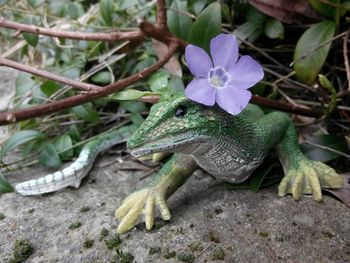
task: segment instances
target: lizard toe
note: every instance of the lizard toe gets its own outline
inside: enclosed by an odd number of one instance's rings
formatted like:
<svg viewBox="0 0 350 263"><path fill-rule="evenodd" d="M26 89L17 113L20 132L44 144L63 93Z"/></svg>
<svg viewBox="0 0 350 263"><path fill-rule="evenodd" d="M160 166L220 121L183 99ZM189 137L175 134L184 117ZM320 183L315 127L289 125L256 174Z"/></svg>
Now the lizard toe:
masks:
<svg viewBox="0 0 350 263"><path fill-rule="evenodd" d="M278 196L282 197L287 196L290 183L291 178L293 175L292 173L295 171L290 171L281 181L278 187Z"/></svg>
<svg viewBox="0 0 350 263"><path fill-rule="evenodd" d="M344 184L344 179L341 175L337 174L335 170L321 162L317 162L317 164L315 167L315 169L318 175L319 175L319 179L321 184L324 188L341 188Z"/></svg>
<svg viewBox="0 0 350 263"><path fill-rule="evenodd" d="M171 216L170 212L167 206L165 199L161 196L157 196L157 204L163 220L170 220Z"/></svg>
<svg viewBox="0 0 350 263"><path fill-rule="evenodd" d="M142 212L143 206L144 204L141 202L134 205L127 213L120 223L117 230L117 233L121 234L126 232L132 228L136 223Z"/></svg>
<svg viewBox="0 0 350 263"><path fill-rule="evenodd" d="M320 202L322 199L322 193L320 181L315 170L312 168L307 168L306 175L311 188L314 199L316 201Z"/></svg>
<svg viewBox="0 0 350 263"><path fill-rule="evenodd" d="M300 172L296 172L296 175L294 181L292 185L292 190L291 188L292 195L294 200L298 200L302 197L304 188L304 174Z"/></svg>
<svg viewBox="0 0 350 263"><path fill-rule="evenodd" d="M147 230L151 230L154 224L155 218L154 219L155 207L155 199L152 197L151 197L147 199L145 209L145 220L146 228Z"/></svg>

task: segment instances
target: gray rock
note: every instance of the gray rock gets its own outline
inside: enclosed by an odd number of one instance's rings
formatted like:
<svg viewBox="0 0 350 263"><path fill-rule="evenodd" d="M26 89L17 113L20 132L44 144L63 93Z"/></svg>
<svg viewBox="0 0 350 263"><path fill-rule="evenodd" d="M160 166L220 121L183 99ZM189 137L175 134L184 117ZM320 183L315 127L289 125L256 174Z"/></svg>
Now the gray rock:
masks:
<svg viewBox="0 0 350 263"><path fill-rule="evenodd" d="M15 240L21 238L29 239L35 249L28 262L119 262L117 259L130 253L134 258L134 262L193 262L214 262L247 262L350 262L350 211L345 205L326 195L323 203L317 203L308 196L297 202L293 201L291 197L277 198L275 186L256 193L246 190L227 190L214 179L201 171L196 172L189 180L168 202L172 215L170 222L157 221L157 227L151 231L147 231L142 223L121 237L121 245L117 243L119 257L115 249L109 250L104 240L100 238L101 230L105 227L111 235L105 238L113 246L115 239L111 239L118 223L114 216L114 211L128 194L142 186L149 178L141 180L145 172L119 170L123 167L136 167L136 163L130 160L121 164L116 162L108 166L104 166L114 160L112 156L105 156L100 158L91 173L78 190L67 189L46 196L26 197L13 193L0 196L0 212L6 216L0 223L0 262L5 262L10 258ZM22 181L49 172L41 167L34 167L9 176L11 182ZM87 240L95 241L90 249L83 243ZM81 227L70 229L70 224L81 222ZM87 206L91 209L80 209Z"/></svg>
<svg viewBox="0 0 350 263"><path fill-rule="evenodd" d="M1 81L0 94L0 111L2 111L6 110L9 104L11 98L14 96L15 92L15 83L16 79L17 71L13 69L5 67L0 67L0 77Z"/></svg>

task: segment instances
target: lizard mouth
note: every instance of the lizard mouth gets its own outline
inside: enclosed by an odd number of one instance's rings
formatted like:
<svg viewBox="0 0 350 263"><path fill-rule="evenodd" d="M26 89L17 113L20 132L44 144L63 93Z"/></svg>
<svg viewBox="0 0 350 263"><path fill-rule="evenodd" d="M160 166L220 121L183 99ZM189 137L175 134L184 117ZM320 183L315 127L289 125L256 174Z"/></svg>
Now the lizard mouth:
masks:
<svg viewBox="0 0 350 263"><path fill-rule="evenodd" d="M130 153L135 157L140 157L155 153L164 152L171 152L175 153L176 152L187 153L189 154L193 152L193 148L198 148L198 144L204 143L208 140L207 136L196 136L198 137L182 138L178 138L173 140L169 140L169 138L165 138L154 143L150 143L130 149Z"/></svg>

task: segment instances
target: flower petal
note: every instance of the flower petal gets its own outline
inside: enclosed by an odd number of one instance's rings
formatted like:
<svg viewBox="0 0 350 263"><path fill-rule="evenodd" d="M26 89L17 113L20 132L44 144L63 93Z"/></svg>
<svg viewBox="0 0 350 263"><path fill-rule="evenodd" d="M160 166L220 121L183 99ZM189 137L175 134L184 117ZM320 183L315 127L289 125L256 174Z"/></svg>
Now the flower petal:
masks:
<svg viewBox="0 0 350 263"><path fill-rule="evenodd" d="M221 34L211 40L210 47L211 56L215 67L221 66L222 67L226 68L227 70L234 66L234 65L237 61L238 57L238 46L237 41L235 36L228 34Z"/></svg>
<svg viewBox="0 0 350 263"><path fill-rule="evenodd" d="M196 46L192 45L187 45L185 51L185 58L189 68L192 74L197 77L205 77L206 79L209 70L213 67L212 62L208 54L202 49Z"/></svg>
<svg viewBox="0 0 350 263"><path fill-rule="evenodd" d="M185 96L192 100L208 106L211 106L215 104L215 97L216 89L212 87L206 78L200 78L196 79L193 79L187 86L185 90Z"/></svg>
<svg viewBox="0 0 350 263"><path fill-rule="evenodd" d="M216 101L220 107L229 113L233 115L236 115L240 113L248 104L252 96L251 92L245 89L242 89L231 86L228 87L223 89L218 89L216 93Z"/></svg>
<svg viewBox="0 0 350 263"><path fill-rule="evenodd" d="M254 85L262 79L264 75L264 73L261 65L251 57L249 56L242 56L234 66L229 69L229 73L231 77L230 85L232 85L237 88L246 89Z"/></svg>

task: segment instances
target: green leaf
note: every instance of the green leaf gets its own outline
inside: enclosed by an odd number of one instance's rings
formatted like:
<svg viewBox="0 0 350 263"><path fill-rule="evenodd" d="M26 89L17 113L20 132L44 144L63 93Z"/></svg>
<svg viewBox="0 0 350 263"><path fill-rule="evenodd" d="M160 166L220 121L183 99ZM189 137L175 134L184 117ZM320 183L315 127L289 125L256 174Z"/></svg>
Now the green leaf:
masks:
<svg viewBox="0 0 350 263"><path fill-rule="evenodd" d="M140 126L144 121L145 120L140 113L132 113L130 117L130 119L135 125Z"/></svg>
<svg viewBox="0 0 350 263"><path fill-rule="evenodd" d="M12 192L14 190L12 186L11 185L1 173L0 175L0 193L5 193Z"/></svg>
<svg viewBox="0 0 350 263"><path fill-rule="evenodd" d="M71 49L65 49L58 55L60 55L60 59L66 64L71 64L73 63L72 56L73 55L71 51ZM70 71L70 68L69 69Z"/></svg>
<svg viewBox="0 0 350 263"><path fill-rule="evenodd" d="M168 19L168 26L171 32L180 38L187 40L187 37L192 26L192 20L189 16L185 15L184 14L177 11L171 10L169 10L167 15ZM176 10L187 11L187 1L175 0L174 1L171 6L171 8L176 9Z"/></svg>
<svg viewBox="0 0 350 263"><path fill-rule="evenodd" d="M266 23L264 29L264 31L267 36L272 39L277 39L275 38L283 39L284 37L284 28L282 23L276 19L269 19Z"/></svg>
<svg viewBox="0 0 350 263"><path fill-rule="evenodd" d="M347 151L346 144L342 139L334 135L323 134L323 135L314 136L306 141L312 144L324 146L328 148L333 149L340 152L345 152ZM315 160L325 162L331 161L339 157L340 155L334 152L314 146L311 145L306 143L304 143L300 145L302 150L307 157L313 160Z"/></svg>
<svg viewBox="0 0 350 263"><path fill-rule="evenodd" d="M111 95L110 98L110 99L117 100L127 100L125 101L131 100L135 100L143 96L144 92L138 90L132 89L126 89L121 91L120 91L115 94Z"/></svg>
<svg viewBox="0 0 350 263"><path fill-rule="evenodd" d="M183 93L185 89L185 88L182 78L174 76L170 79L168 86L175 92L173 93Z"/></svg>
<svg viewBox="0 0 350 263"><path fill-rule="evenodd" d="M67 132L69 136L70 136L72 140L76 142L80 142L81 140L80 133L76 125L71 125L68 130L68 132Z"/></svg>
<svg viewBox="0 0 350 263"><path fill-rule="evenodd" d="M39 39L39 36L35 34L27 33L23 33L23 37L28 44L34 47L36 47L37 44Z"/></svg>
<svg viewBox="0 0 350 263"><path fill-rule="evenodd" d="M25 131L20 131L15 133L3 143L1 147L0 158L1 159L10 151L23 144L28 142L32 140L36 140L45 138L45 136L42 132L35 130L23 130Z"/></svg>
<svg viewBox="0 0 350 263"><path fill-rule="evenodd" d="M155 92L141 91L133 89L127 89L120 91L115 94L111 95L110 98L111 99L119 101L124 101L135 100L143 96L146 96L159 95L160 93Z"/></svg>
<svg viewBox="0 0 350 263"><path fill-rule="evenodd" d="M136 101L121 101L120 103L121 107L128 111L132 113L137 113L145 111L147 111L147 108L144 103Z"/></svg>
<svg viewBox="0 0 350 263"><path fill-rule="evenodd" d="M206 4L207 4L208 0L195 0L193 4L193 10L197 16L201 11L202 11Z"/></svg>
<svg viewBox="0 0 350 263"><path fill-rule="evenodd" d="M68 8L68 15L70 19L78 19L81 14L80 15L79 4L77 3L69 3Z"/></svg>
<svg viewBox="0 0 350 263"><path fill-rule="evenodd" d="M241 183L236 184L232 183L226 183L225 186L226 189L249 189L254 192L258 192L260 189L273 185L277 183L281 180L281 176L271 175L269 175L270 172L275 165L277 161L274 157L270 159L264 162L264 163L256 169L251 177L247 180Z"/></svg>
<svg viewBox="0 0 350 263"><path fill-rule="evenodd" d="M345 11L350 11L350 1L346 1L340 4L342 5L342 6Z"/></svg>
<svg viewBox="0 0 350 263"><path fill-rule="evenodd" d="M10 1L8 0L0 0L0 6L2 6L8 3Z"/></svg>
<svg viewBox="0 0 350 263"><path fill-rule="evenodd" d="M209 53L209 47L211 39L217 35L221 33L221 11L220 4L216 2L211 4L198 16L191 29L188 38L190 43L201 47Z"/></svg>
<svg viewBox="0 0 350 263"><path fill-rule="evenodd" d="M40 88L43 93L48 97L50 96L58 90L59 90L59 84L51 80L47 80L49 81L46 81L42 84L41 84Z"/></svg>
<svg viewBox="0 0 350 263"><path fill-rule="evenodd" d="M90 103L85 103L87 104L77 106L72 108L72 111L80 118L86 121L91 122L98 122L99 120L99 115L97 111L93 109L92 104Z"/></svg>
<svg viewBox="0 0 350 263"><path fill-rule="evenodd" d="M268 17L266 15L254 8L250 8L246 16L246 19L249 21L255 22L260 24L263 25L267 19Z"/></svg>
<svg viewBox="0 0 350 263"><path fill-rule="evenodd" d="M326 88L331 94L331 99L326 109L326 114L328 115L333 111L336 106L337 102L337 92L333 85L332 84L327 78L327 77L321 74L318 74L318 78L320 83L322 87Z"/></svg>
<svg viewBox="0 0 350 263"><path fill-rule="evenodd" d="M48 142L46 142L42 147L41 151L38 157L39 162L44 165L55 168L61 167L62 163L57 152L55 147L52 143Z"/></svg>
<svg viewBox="0 0 350 263"><path fill-rule="evenodd" d="M55 139L53 143L59 156L61 160L66 160L72 157L73 155L73 149L71 148L73 144L71 137L67 134L63 134Z"/></svg>
<svg viewBox="0 0 350 263"><path fill-rule="evenodd" d="M36 8L40 6L45 0L27 0L27 2L31 7Z"/></svg>
<svg viewBox="0 0 350 263"><path fill-rule="evenodd" d="M263 30L262 24L255 21L247 21L236 28L233 32L234 35L237 36L238 40L248 40L249 42L253 42L262 34Z"/></svg>
<svg viewBox="0 0 350 263"><path fill-rule="evenodd" d="M331 18L335 18L336 16L337 11L335 10L337 9L336 7L326 3L321 2L323 1L317 0L309 0L310 5L319 13L326 17ZM334 4L338 4L338 0L326 0L329 2ZM344 15L346 11L347 10L340 10L340 16Z"/></svg>
<svg viewBox="0 0 350 263"><path fill-rule="evenodd" d="M250 190L254 192L257 192L261 187L264 180L266 176L272 169L276 163L276 160L274 159L268 160L270 161L265 162L254 171L253 175L249 178L250 182Z"/></svg>
<svg viewBox="0 0 350 263"><path fill-rule="evenodd" d="M68 78L73 79L78 79L80 75L81 70L79 68L73 67L75 68L70 68L62 72L62 75Z"/></svg>
<svg viewBox="0 0 350 263"><path fill-rule="evenodd" d="M151 91L160 92L165 89L168 85L168 80L169 74L168 74L164 71L160 71L153 74L152 75L147 81L150 86Z"/></svg>
<svg viewBox="0 0 350 263"><path fill-rule="evenodd" d="M25 158L29 155L31 151L35 150L35 146L36 148L40 142L39 143L35 141L31 141L26 143L25 143L22 148L22 156Z"/></svg>
<svg viewBox="0 0 350 263"><path fill-rule="evenodd" d="M135 6L139 3L141 2L138 0L119 0L118 3L119 5L120 3L120 9L127 9L131 8Z"/></svg>
<svg viewBox="0 0 350 263"><path fill-rule="evenodd" d="M326 59L332 43L324 44L325 43L333 38L335 31L336 26L334 22L330 21L323 21L310 27L308 30L306 30L298 41L294 53L294 69L299 80L306 84L311 85L315 80L319 72L323 66Z"/></svg>
<svg viewBox="0 0 350 263"><path fill-rule="evenodd" d="M34 89L37 84L32 78L32 77L30 74L22 72L19 72L16 79L16 97L22 97L26 94Z"/></svg>
<svg viewBox="0 0 350 263"><path fill-rule="evenodd" d="M133 73L135 73L139 72L152 65L156 62L156 59L153 57L149 57L145 59L144 59L137 63L133 71Z"/></svg>
<svg viewBox="0 0 350 263"><path fill-rule="evenodd" d="M29 130L34 129L40 126L39 125L39 124L37 120L35 119L30 119L28 120L24 120L19 122L19 130Z"/></svg>
<svg viewBox="0 0 350 263"><path fill-rule="evenodd" d="M260 82L254 85L254 86L250 88L250 91L255 95L264 96L264 94L266 90L266 85Z"/></svg>
<svg viewBox="0 0 350 263"><path fill-rule="evenodd" d="M231 10L227 3L223 3L221 4L222 14L225 21L226 19L229 24L233 24L232 18L233 20L233 15L231 14Z"/></svg>
<svg viewBox="0 0 350 263"><path fill-rule="evenodd" d="M49 4L48 9L49 13L54 15L55 16L64 17L66 14L68 4L67 1L63 0L59 1L49 1Z"/></svg>
<svg viewBox="0 0 350 263"><path fill-rule="evenodd" d="M279 183L283 177L281 176L275 176L273 177L266 177L263 181L260 187L260 189L265 188L270 186L275 185Z"/></svg>
<svg viewBox="0 0 350 263"><path fill-rule="evenodd" d="M321 86L322 86L327 89L330 90L335 90L333 85L332 84L327 78L327 77L321 74L318 75Z"/></svg>
<svg viewBox="0 0 350 263"><path fill-rule="evenodd" d="M110 84L112 79L111 74L109 71L102 71L100 72L99 72L92 76L92 78L91 78L93 82L101 84Z"/></svg>
<svg viewBox="0 0 350 263"><path fill-rule="evenodd" d="M103 19L108 26L111 26L112 24L112 19L113 5L112 0L101 0L100 3L100 12Z"/></svg>
<svg viewBox="0 0 350 263"><path fill-rule="evenodd" d="M47 58L44 62L44 67L50 67L54 66L55 62L56 62L56 58L54 57L51 57Z"/></svg>

